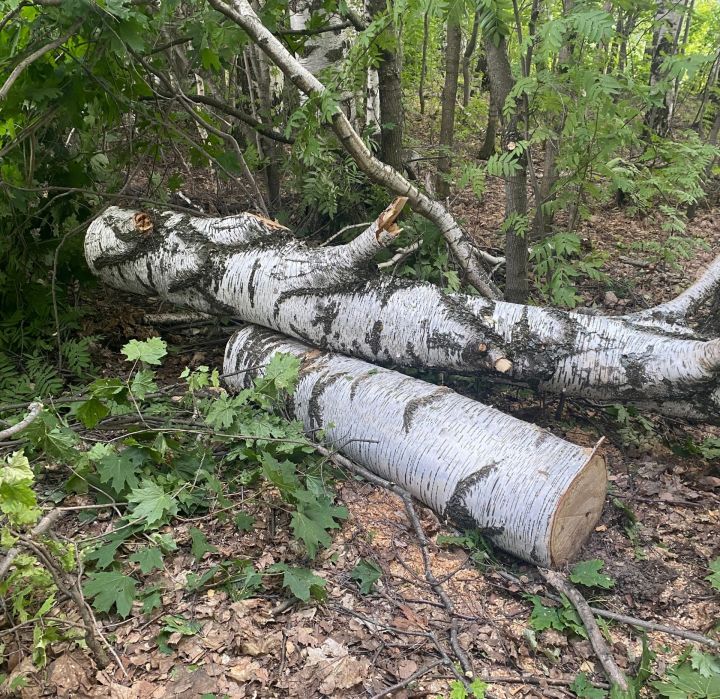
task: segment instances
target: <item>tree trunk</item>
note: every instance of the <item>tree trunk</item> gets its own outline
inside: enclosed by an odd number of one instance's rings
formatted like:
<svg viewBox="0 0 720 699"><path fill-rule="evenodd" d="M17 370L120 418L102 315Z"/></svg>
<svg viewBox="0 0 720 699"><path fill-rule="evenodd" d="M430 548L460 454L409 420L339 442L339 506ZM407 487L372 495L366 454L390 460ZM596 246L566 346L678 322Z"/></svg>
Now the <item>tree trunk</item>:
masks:
<svg viewBox="0 0 720 699"><path fill-rule="evenodd" d="M442 98L442 108L439 141L440 157L438 161L438 171L435 184L435 190L439 199L445 199L449 194L449 180L452 164L451 153L454 139L455 117L458 83L459 66L462 40L462 31L459 23L452 15L447 18L445 64L445 77Z"/></svg>
<svg viewBox="0 0 720 699"><path fill-rule="evenodd" d="M92 271L112 287L140 294L150 294L199 311L235 316L325 348L381 364L438 369L465 374L500 372L549 392L560 392L598 401L631 404L672 416L720 422L720 340L700 341L681 322L720 286L720 258L703 278L675 301L627 318L610 318L494 301L475 296L444 293L438 286L381 276L370 262L378 251L395 240L399 230L394 223L403 202L398 200L352 243L332 248L309 248L291 238L283 227L250 214L218 219L196 218L180 213L147 214L112 207L90 225L85 242L86 257Z"/></svg>
<svg viewBox="0 0 720 699"><path fill-rule="evenodd" d="M418 93L420 110L421 115L425 115L425 99L424 88L427 72L427 53L429 37L429 13L425 11L423 22L423 41L422 46L421 69L419 81Z"/></svg>
<svg viewBox="0 0 720 699"><path fill-rule="evenodd" d="M524 303L529 293L528 270L528 243L525 233L527 229L527 169L526 156L522 153L516 160L517 167L512 174L505 177L505 216L506 238L505 244L506 276L505 299L515 303ZM505 102L512 89L514 82L508 58L505 37L500 37L498 43L489 38L485 43L490 80L497 102L503 127L503 135L502 139L503 151L512 151L520 139L517 108L505 120L503 113Z"/></svg>
<svg viewBox="0 0 720 699"><path fill-rule="evenodd" d="M464 51L463 56L462 70L463 74L463 106L466 107L468 106L471 93L471 73L470 66L477 44L477 39L479 31L479 27L481 18L481 12L475 12L471 33Z"/></svg>
<svg viewBox="0 0 720 699"><path fill-rule="evenodd" d="M656 100L662 100L660 104L653 105L646 114L645 123L647 129L663 136L668 133L671 107L671 91L661 84L665 77L662 69L664 58L674 55L677 45L676 39L678 35L682 16L678 10L676 0L664 0L658 4L655 18L656 24L651 54L650 77L650 87L654 89Z"/></svg>
<svg viewBox="0 0 720 699"><path fill-rule="evenodd" d="M381 51L379 65L377 69L380 109L380 159L398 171L403 171L403 141L404 119L400 56L399 52L400 38L392 22L381 38L383 45L391 44L393 48L386 48ZM386 0L370 0L367 5L372 17L383 13L387 8Z"/></svg>
<svg viewBox="0 0 720 699"><path fill-rule="evenodd" d="M498 114L499 110L496 98L491 84L489 94L488 117L483 144L478 154L479 160L487 160L495 153L496 149L497 130Z"/></svg>
<svg viewBox="0 0 720 699"><path fill-rule="evenodd" d="M224 369L231 387L244 388L278 352L294 355L301 363L299 382L288 404L293 415L311 436L323 429L325 441L362 466L405 489L439 515L462 529L478 528L499 547L523 559L544 566L559 566L577 553L599 519L604 502L607 482L604 459L593 450L573 445L536 426L524 422L441 387L349 357L325 353L254 325L236 332L226 347Z"/></svg>

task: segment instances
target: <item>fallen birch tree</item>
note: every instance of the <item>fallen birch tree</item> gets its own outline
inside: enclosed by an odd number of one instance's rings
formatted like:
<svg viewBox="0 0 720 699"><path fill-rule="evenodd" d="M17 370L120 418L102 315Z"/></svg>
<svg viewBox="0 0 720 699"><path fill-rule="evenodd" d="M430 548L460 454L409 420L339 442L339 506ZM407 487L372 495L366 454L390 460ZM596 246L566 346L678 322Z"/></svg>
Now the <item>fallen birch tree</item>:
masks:
<svg viewBox="0 0 720 699"><path fill-rule="evenodd" d="M229 315L270 328L319 347L381 364L444 370L461 374L501 373L539 389L606 402L631 404L663 414L701 421L720 422L720 340L698 340L685 322L688 312L710 298L720 283L720 264L714 263L700 280L674 302L634 315L615 318L503 302L464 294L447 294L432 284L382 276L373 260L378 251L394 242L400 230L395 223L405 200L398 199L352 242L334 247L309 247L293 238L283 226L250 214L214 219L169 212L153 214L112 207L90 225L85 242L86 257L92 271L112 287L135 293L156 296L201 312Z"/></svg>
<svg viewBox="0 0 720 699"><path fill-rule="evenodd" d="M324 352L256 326L249 326L235 333L226 347L224 369L227 384L238 389L248 386L254 377L261 375L275 352L292 354L301 361L299 380L290 400L290 410L309 435L324 429L324 441L382 478L397 484L460 528L479 528L499 547L527 561L556 567L575 556L601 516L608 481L604 459L592 449L571 444L534 425L529 424L442 387L350 357Z"/></svg>

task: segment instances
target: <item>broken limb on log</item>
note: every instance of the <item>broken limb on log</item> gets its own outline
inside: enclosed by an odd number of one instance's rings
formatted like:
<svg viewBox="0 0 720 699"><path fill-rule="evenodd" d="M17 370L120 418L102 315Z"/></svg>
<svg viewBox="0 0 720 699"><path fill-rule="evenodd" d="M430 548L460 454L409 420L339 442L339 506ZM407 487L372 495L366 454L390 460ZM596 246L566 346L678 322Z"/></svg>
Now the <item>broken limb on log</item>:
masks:
<svg viewBox="0 0 720 699"><path fill-rule="evenodd" d="M333 131L344 148L368 178L397 195L408 198L413 209L435 224L446 240L450 249L465 273L469 283L488 297L501 298L500 292L480 263L485 254L473 244L454 218L443 205L417 188L399 172L375 157L338 104L334 105L330 119ZM264 25L247 0L232 0L229 4L221 0L208 0L211 6L242 28L253 41L300 91L307 96L329 95L323 83L306 68L299 61Z"/></svg>
<svg viewBox="0 0 720 699"><path fill-rule="evenodd" d="M254 325L235 333L225 349L224 374L267 365L274 353L289 353L301 360L300 377L290 402L291 411L309 433L324 429L325 439L347 457L387 480L397 484L460 528L479 528L499 547L525 560L555 566L573 557L592 530L601 514L606 492L605 460L594 450L573 445L543 430L441 387L349 357L325 353ZM230 387L244 387L263 370L255 369L226 379Z"/></svg>
<svg viewBox="0 0 720 699"><path fill-rule="evenodd" d="M436 285L382 276L371 262L374 255L396 238L395 220L402 200L397 201L351 243L334 247L311 248L292 238L285 228L251 214L212 219L169 212L154 215L111 207L90 225L84 244L90 269L112 287L144 295L155 295L198 311L235 316L327 349L379 363L471 374L499 371L543 390L614 403L631 404L666 415L720 423L720 340L702 341L659 328L636 324L631 318L611 318L496 301L462 294L446 294Z"/></svg>
<svg viewBox="0 0 720 699"><path fill-rule="evenodd" d="M349 244L332 247L309 248L250 213L221 219L207 219L169 213L154 215L113 208L91 224L85 242L86 258L92 270L111 286L144 295L152 294L200 311L234 316L318 345L373 361L425 367L453 367L456 371L493 370L506 371L510 366L504 354L493 348L495 335L489 335L467 314L464 302L451 301L438 287L427 283L407 284L380 276L372 262L375 255L396 238L400 231L394 223L406 200L399 198Z"/></svg>

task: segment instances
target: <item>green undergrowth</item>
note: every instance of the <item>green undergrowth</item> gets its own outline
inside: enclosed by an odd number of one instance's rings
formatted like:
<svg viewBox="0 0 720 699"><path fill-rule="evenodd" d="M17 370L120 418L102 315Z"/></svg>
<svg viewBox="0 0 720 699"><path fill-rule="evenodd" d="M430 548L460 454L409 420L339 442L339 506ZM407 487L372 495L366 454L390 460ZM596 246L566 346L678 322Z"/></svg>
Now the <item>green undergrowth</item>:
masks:
<svg viewBox="0 0 720 699"><path fill-rule="evenodd" d="M291 356L276 355L251 386L232 396L220 387L220 373L205 366L183 371L176 384L159 386L156 373L168 351L162 339L132 340L122 348L127 368L120 375L93 380L78 393L49 400L37 419L10 443L1 443L3 467L0 471L1 548L19 547L14 566L0 584L10 626L30 632L34 663L44 665L52 643L70 640L84 647L83 630L70 622L52 568L82 579L81 591L96 613L121 617L152 613L162 606L171 576L163 574L170 556L189 555L183 587L187 595L220 587L233 601L261 594L283 595L305 601L324 599L326 581L310 569L317 552L331 543L331 533L347 515L345 508L336 505L333 490L334 471L303 434L300 423L285 418L283 407L297 380L299 362ZM286 558L260 570L256 564L266 539L282 534L291 541ZM69 507L53 535L29 536L45 512L55 507ZM221 528L239 545L218 550L205 531ZM165 633L193 633L182 616L163 617ZM18 410L0 413L9 423L21 418ZM359 576L371 586L372 571L360 571ZM272 533L263 530L265 520L273 522ZM158 649L168 650L161 633Z"/></svg>

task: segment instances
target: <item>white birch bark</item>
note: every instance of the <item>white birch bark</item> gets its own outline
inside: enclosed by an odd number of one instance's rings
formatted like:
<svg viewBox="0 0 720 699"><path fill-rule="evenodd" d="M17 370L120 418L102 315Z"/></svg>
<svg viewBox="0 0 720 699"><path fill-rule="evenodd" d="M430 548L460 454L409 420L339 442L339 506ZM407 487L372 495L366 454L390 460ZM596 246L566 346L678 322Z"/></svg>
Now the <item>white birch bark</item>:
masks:
<svg viewBox="0 0 720 699"><path fill-rule="evenodd" d="M364 173L372 180L400 196L408 198L414 210L425 216L436 225L446 240L453 254L464 271L470 284L488 297L498 298L502 295L484 270L480 261L485 254L473 245L457 222L442 204L429 197L407 180L403 175L374 156L342 110L338 106L331 116L333 130L343 146ZM232 0L230 5L221 0L208 0L209 4L245 30L249 36L299 90L306 95L321 95L326 93L326 87L297 60L263 24L247 0Z"/></svg>
<svg viewBox="0 0 720 699"><path fill-rule="evenodd" d="M249 326L235 333L226 347L224 369L230 387L242 388L265 367L276 352L289 353L301 359L300 379L290 401L290 409L309 435L324 429L325 440L351 459L389 481L397 483L444 518L463 528L480 528L497 546L519 557L541 565L558 566L575 555L593 529L601 513L606 493L605 460L593 450L571 444L536 426L521 421L449 390L353 358L326 353L256 326Z"/></svg>
<svg viewBox="0 0 720 699"><path fill-rule="evenodd" d="M197 218L178 213L146 214L113 207L90 225L85 242L86 258L93 272L112 287L145 295L154 295L202 312L231 315L264 326L327 349L381 364L438 369L467 374L500 371L543 390L600 401L633 404L662 414L720 423L720 340L701 341L637 323L630 317L618 319L495 301L462 294L446 294L433 284L383 277L372 263L373 255L393 241L398 231L393 223L401 205L396 202L350 244L312 249L293 239L281 226L249 214L219 219Z"/></svg>

